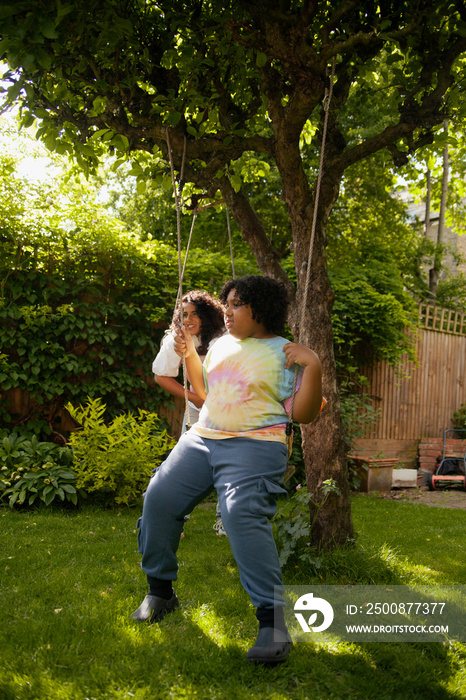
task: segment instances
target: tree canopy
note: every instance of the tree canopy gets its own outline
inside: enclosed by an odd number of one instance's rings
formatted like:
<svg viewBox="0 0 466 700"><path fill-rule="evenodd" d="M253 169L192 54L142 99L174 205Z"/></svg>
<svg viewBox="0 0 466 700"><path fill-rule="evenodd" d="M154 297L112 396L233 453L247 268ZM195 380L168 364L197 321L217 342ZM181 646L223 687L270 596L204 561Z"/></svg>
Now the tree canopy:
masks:
<svg viewBox="0 0 466 700"><path fill-rule="evenodd" d="M285 282L293 303L289 321L294 334L317 351L322 360L328 404L320 418L302 433L309 491L317 494L324 478L335 477L340 489L319 512L312 537L319 544L342 542L352 533L347 485L345 447L337 389L331 325L331 309L334 296L327 271L326 224L347 168L386 148L397 166L405 165L414 152L432 142L437 126L447 119L462 119L465 107L462 90L466 43L466 8L461 0L398 0L379 2L368 0L239 0L235 2L164 0L70 0L66 4L19 0L0 9L2 22L0 54L9 63L7 101L19 103L25 125L40 120L39 135L51 149L73 153L81 164L93 167L104 143L133 162L133 171L142 182L169 174L169 150L178 174L182 173L186 206L196 207L202 200L220 198L227 203L262 272ZM265 181L272 161L280 176L279 196L285 203L292 240L296 287L283 266L281 257L251 202L245 174L251 153L261 165L253 177ZM317 168L326 125L326 140L318 209L314 218ZM309 246L315 221L315 238L312 252ZM330 102L325 98L331 84L334 92ZM311 295L304 294L310 282Z"/></svg>

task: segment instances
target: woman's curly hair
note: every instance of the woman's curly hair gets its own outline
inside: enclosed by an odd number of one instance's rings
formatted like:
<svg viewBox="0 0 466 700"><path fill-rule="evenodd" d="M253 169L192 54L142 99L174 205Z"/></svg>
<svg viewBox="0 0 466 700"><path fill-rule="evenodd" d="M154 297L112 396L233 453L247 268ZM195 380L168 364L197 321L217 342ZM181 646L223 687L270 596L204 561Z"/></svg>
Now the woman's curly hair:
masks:
<svg viewBox="0 0 466 700"><path fill-rule="evenodd" d="M253 275L230 280L225 284L219 296L220 301L225 305L228 295L234 288L237 296L242 303L250 305L252 312L253 319L264 325L268 332L278 335L283 335L287 317L289 301L286 288L284 284L266 276Z"/></svg>
<svg viewBox="0 0 466 700"><path fill-rule="evenodd" d="M221 335L225 331L223 307L219 301L206 292L201 290L192 290L182 296L181 303L177 305L170 328L172 331L178 329L182 322L182 304L187 303L192 303L195 307L198 315L201 321L201 328L199 336L200 345L197 349L198 355L206 355L210 341L214 338Z"/></svg>

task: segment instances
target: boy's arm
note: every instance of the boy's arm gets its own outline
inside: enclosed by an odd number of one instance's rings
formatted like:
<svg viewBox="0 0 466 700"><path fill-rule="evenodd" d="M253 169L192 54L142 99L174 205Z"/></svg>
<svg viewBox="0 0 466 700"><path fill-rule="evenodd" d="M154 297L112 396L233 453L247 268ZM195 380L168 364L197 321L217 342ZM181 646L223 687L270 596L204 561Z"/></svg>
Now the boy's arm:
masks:
<svg viewBox="0 0 466 700"><path fill-rule="evenodd" d="M288 343L283 347L286 357L285 367L288 369L295 363L304 367L302 378L301 385L295 396L293 407L293 418L296 422L303 423L310 423L315 419L321 409L322 401L322 373L320 361L316 353L305 346L295 343Z"/></svg>
<svg viewBox="0 0 466 700"><path fill-rule="evenodd" d="M190 335L182 326L175 334L175 341L174 345L176 353L181 357L185 353L186 366L192 388L199 398L203 401L207 395L205 388L203 372L203 366Z"/></svg>

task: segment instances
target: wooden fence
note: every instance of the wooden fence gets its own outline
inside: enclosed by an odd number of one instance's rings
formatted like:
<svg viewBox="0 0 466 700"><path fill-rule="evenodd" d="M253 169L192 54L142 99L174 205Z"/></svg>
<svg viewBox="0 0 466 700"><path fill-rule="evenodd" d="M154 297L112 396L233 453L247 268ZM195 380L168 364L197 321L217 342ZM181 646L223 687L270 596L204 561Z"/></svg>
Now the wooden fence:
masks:
<svg viewBox="0 0 466 700"><path fill-rule="evenodd" d="M416 344L417 364L406 359L395 370L384 361L363 369L362 373L368 378L369 384L364 390L372 397L372 406L380 410L381 416L376 426L356 444L360 451L375 453L382 451L388 456L397 456L412 465L416 459L418 443L422 437L442 437L446 429L453 427L451 421L453 411L466 401L466 314L423 304L420 307L420 322Z"/></svg>

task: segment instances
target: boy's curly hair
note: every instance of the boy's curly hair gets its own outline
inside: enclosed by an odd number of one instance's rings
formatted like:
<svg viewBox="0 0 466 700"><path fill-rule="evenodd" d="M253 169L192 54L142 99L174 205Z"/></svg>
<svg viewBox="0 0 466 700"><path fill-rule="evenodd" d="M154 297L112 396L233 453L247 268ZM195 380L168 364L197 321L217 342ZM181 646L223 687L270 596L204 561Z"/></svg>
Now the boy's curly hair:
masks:
<svg viewBox="0 0 466 700"><path fill-rule="evenodd" d="M201 330L199 335L200 345L197 349L198 355L206 355L209 343L214 337L221 336L225 330L224 321L224 314L222 306L219 301L203 290L192 290L183 295L181 300L181 304L177 305L170 327L172 331L178 329L182 322L182 304L187 303L192 303L196 308L197 313L201 321Z"/></svg>
<svg viewBox="0 0 466 700"><path fill-rule="evenodd" d="M289 304L287 292L284 284L266 276L253 275L230 280L225 284L219 296L220 301L225 304L228 296L232 289L236 289L236 294L240 301L251 306L253 319L264 325L268 332L279 335L284 333Z"/></svg>

